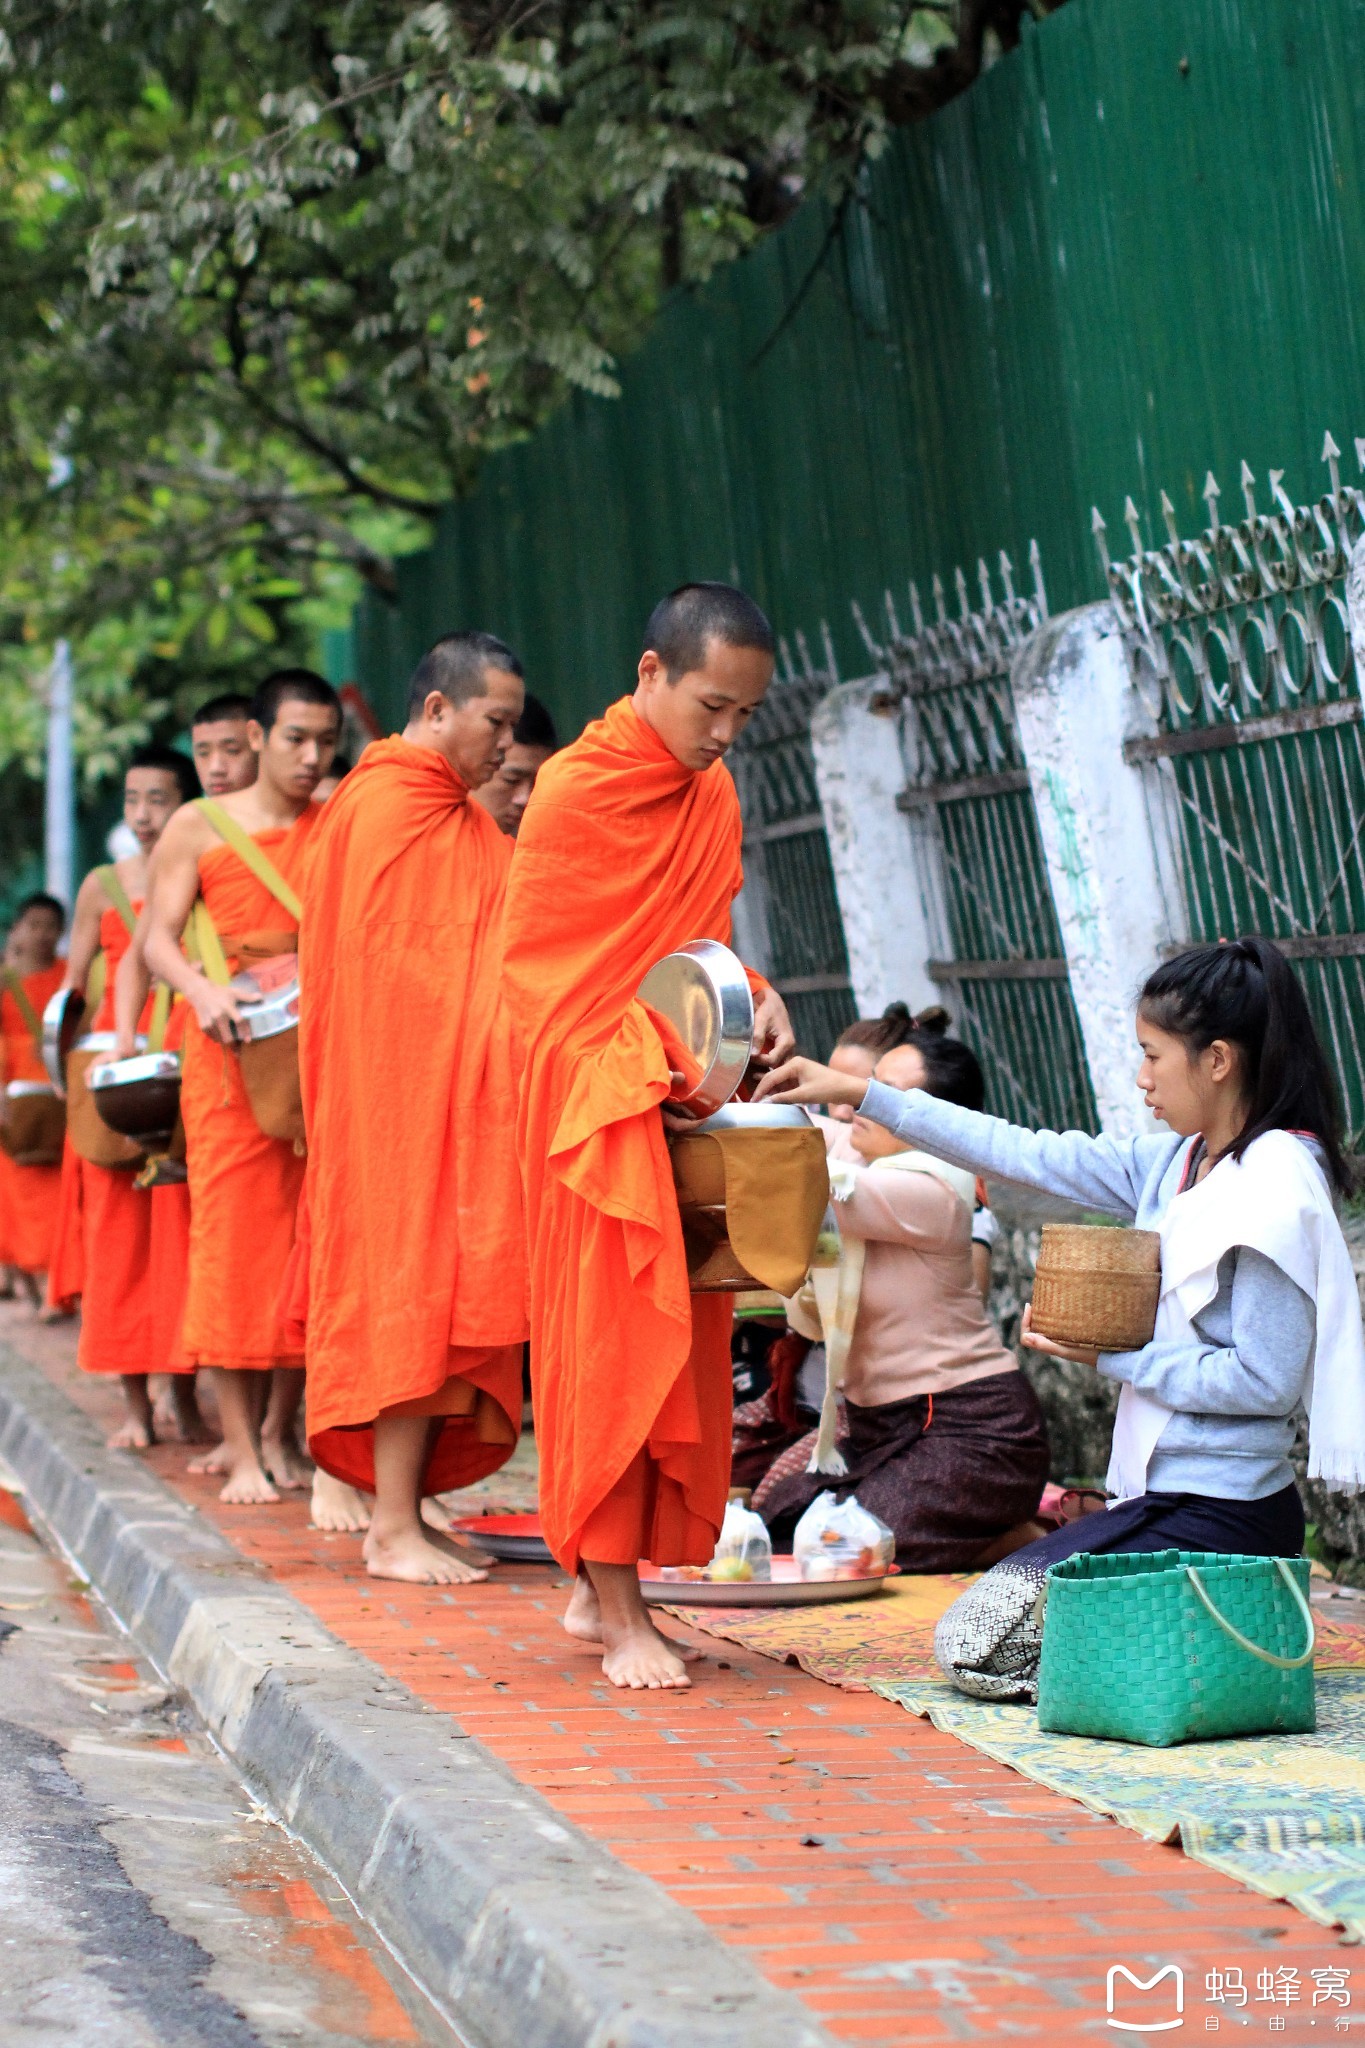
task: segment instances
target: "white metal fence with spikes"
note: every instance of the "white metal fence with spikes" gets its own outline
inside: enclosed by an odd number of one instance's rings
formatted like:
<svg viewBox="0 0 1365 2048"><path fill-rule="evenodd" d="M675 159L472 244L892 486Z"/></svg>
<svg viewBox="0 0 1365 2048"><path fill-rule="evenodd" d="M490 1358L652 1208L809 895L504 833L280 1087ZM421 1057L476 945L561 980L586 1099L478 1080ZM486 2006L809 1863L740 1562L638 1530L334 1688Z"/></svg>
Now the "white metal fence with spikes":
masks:
<svg viewBox="0 0 1365 2048"><path fill-rule="evenodd" d="M1121 560L1111 559L1104 521L1097 510L1092 525L1136 683L1153 729L1125 741L1124 759L1145 775L1152 835L1174 853L1180 900L1171 920L1180 935L1202 940L1256 933L1272 939L1293 959L1336 1066L1353 1143L1365 1143L1365 712L1347 589L1352 555L1365 535L1365 490L1341 483L1338 445L1328 433L1321 450L1329 488L1311 504L1295 504L1284 490L1282 470L1268 473L1269 509L1257 508L1257 478L1242 464L1243 519L1229 524L1220 518L1220 488L1211 473L1202 490L1210 522L1197 536L1181 537L1170 500L1162 493L1166 540L1149 546L1130 497L1124 510L1133 550ZM1356 459L1365 473L1364 439L1355 441Z"/></svg>

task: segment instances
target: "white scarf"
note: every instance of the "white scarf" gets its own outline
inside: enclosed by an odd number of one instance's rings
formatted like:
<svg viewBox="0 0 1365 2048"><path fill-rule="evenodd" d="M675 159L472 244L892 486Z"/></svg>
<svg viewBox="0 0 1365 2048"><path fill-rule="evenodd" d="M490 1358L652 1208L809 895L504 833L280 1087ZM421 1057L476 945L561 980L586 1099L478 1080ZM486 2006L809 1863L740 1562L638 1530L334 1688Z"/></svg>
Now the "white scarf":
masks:
<svg viewBox="0 0 1365 2048"><path fill-rule="evenodd" d="M859 1307L866 1252L865 1239L838 1233L838 1258L813 1265L807 1282L826 1349L826 1385L816 1445L806 1469L833 1477L846 1477L847 1464L837 1446L837 1392L843 1385ZM921 1151L909 1150L887 1155L865 1165L834 1158L830 1159L831 1212L837 1232L837 1203L850 1197L860 1172L924 1172L938 1179L972 1212L975 1200L975 1176ZM789 1305L789 1319L800 1328L803 1316Z"/></svg>
<svg viewBox="0 0 1365 2048"><path fill-rule="evenodd" d="M1276 1129L1254 1140L1240 1160L1225 1159L1171 1201L1161 1226L1162 1278L1154 1341L1200 1345L1191 1323L1217 1294L1217 1267L1228 1251L1245 1246L1272 1260L1315 1304L1317 1329L1303 1396L1310 1427L1309 1476L1340 1490L1365 1486L1365 1344L1356 1279L1324 1175L1308 1145L1289 1132ZM1172 1409L1125 1383L1121 1392L1106 1484L1121 1501L1145 1492L1148 1467Z"/></svg>

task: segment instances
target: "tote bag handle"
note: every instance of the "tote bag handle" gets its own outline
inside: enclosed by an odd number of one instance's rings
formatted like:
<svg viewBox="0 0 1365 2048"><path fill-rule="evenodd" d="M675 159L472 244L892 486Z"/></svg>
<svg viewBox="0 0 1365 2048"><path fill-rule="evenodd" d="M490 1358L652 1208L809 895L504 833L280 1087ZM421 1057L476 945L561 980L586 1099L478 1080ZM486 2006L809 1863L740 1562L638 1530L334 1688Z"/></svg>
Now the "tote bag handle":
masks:
<svg viewBox="0 0 1365 2048"><path fill-rule="evenodd" d="M1243 1649L1257 1658L1279 1669L1290 1670L1302 1667L1313 1657L1316 1640L1315 1624L1310 1608L1285 1560L1277 1557L1274 1563L1302 1615L1308 1634L1307 1647L1301 1655L1291 1658L1278 1655L1261 1647L1243 1635L1218 1611L1204 1586L1196 1567L1192 1565L1186 1567L1190 1583L1209 1614L1226 1634Z"/></svg>

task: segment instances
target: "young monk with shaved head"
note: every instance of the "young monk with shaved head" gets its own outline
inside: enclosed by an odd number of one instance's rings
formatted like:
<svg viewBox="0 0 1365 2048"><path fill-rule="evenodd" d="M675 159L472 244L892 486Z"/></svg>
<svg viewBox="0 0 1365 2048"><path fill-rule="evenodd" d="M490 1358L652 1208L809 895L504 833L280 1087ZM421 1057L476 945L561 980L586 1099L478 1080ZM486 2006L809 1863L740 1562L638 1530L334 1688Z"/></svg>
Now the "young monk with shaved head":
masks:
<svg viewBox="0 0 1365 2048"><path fill-rule="evenodd" d="M765 696L773 671L773 634L759 607L729 585L689 584L663 600L648 621L635 690L542 767L518 837L507 901L505 953L508 1002L526 1053L519 1126L531 1263L531 1358L545 1536L559 1561L579 1579L565 1622L571 1633L604 1644L603 1671L612 1684L636 1689L687 1685L681 1654L652 1625L640 1594L636 1561L704 1564L712 1556L727 1497L731 1421L730 1306L725 1296L690 1296L682 1233L660 1112L677 1082L664 1042L634 992L655 961L688 941L730 939L730 905L741 884L741 820L735 788L721 758ZM778 1058L794 1043L780 997L753 974L758 1045Z"/></svg>
<svg viewBox="0 0 1365 2048"><path fill-rule="evenodd" d="M155 1310L150 1263L152 1208L150 1192L138 1186L132 1168L96 1164L72 1152L64 1165L64 1228L78 1236L80 1278L75 1290L84 1299L77 1362L84 1372L120 1375L129 1415L110 1443L118 1447L147 1448L155 1439L147 1372L165 1367L154 1351ZM171 817L199 788L194 768L182 752L163 746L144 746L134 753L125 772L123 815L137 842L136 854L90 871L76 897L65 984L92 999L92 968L102 959L101 991L89 1019L90 1030L107 1033L115 1024L115 979L145 900L150 859ZM55 1254L49 1296L63 1303L71 1293L69 1256L63 1278Z"/></svg>
<svg viewBox="0 0 1365 2048"><path fill-rule="evenodd" d="M195 1399L195 1375L188 1370L181 1337L188 1278L190 1203L187 1182L167 1179L149 1189L148 1289L151 1303L151 1370L170 1373L174 1425L182 1440L195 1444L212 1441ZM191 752L202 793L213 799L251 786L257 776L257 759L249 740L251 699L226 693L206 701L193 714L190 726ZM146 1008L151 982L144 955L148 918L144 901L130 943L118 964L114 982L114 1019L117 1058L130 1057L135 1049L135 1035ZM187 1018L186 1006L181 999L174 1006L167 1030L166 1049L181 1050ZM227 1470L222 1447L194 1463L194 1470ZM263 1426L263 1449L270 1464L270 1412ZM148 893L157 862L154 851L148 863ZM156 1426L163 1427L167 1418L156 1408Z"/></svg>
<svg viewBox="0 0 1365 2048"><path fill-rule="evenodd" d="M515 839L541 767L558 748L558 735L547 708L535 697L527 692L524 708L502 761L492 777L473 793L473 800L487 811L502 832Z"/></svg>
<svg viewBox="0 0 1365 2048"><path fill-rule="evenodd" d="M236 693L224 693L207 701L195 712L191 725L191 750L203 793L212 799L249 786L256 779L256 758L251 747L248 729L252 715L251 699Z"/></svg>
<svg viewBox="0 0 1365 2048"><path fill-rule="evenodd" d="M262 1461L260 1422L265 1374L273 1368L301 1370L301 1360L282 1351L276 1308L293 1239L304 1161L294 1143L264 1134L256 1122L234 1052L241 1002L231 989L186 959L180 943L192 910L202 902L230 974L279 954L297 952L299 903L309 842L324 813L311 799L335 752L342 717L336 692L312 671L294 669L269 677L256 694L247 733L259 770L252 786L216 798L217 811L190 804L171 822L158 852L144 952L149 969L186 997L193 1014L186 1031L181 1097L191 1200L189 1275L182 1341L189 1362L213 1369L228 1468L221 1498L234 1503L271 1502L279 1497ZM283 1484L304 1484L305 1474L280 1461L275 1474Z"/></svg>
<svg viewBox="0 0 1365 2048"><path fill-rule="evenodd" d="M445 1584L485 1577L423 1529L421 1497L470 1483L503 1465L519 1437L526 1290L520 1184L515 1149L516 1084L500 979L501 916L512 846L469 794L496 771L524 705L520 662L494 637L470 631L439 640L414 671L404 733L371 744L325 806L303 902L301 1065L310 1154L305 1199L309 1245L306 1334L308 1446L321 1469L376 1497L363 1555L372 1576Z"/></svg>

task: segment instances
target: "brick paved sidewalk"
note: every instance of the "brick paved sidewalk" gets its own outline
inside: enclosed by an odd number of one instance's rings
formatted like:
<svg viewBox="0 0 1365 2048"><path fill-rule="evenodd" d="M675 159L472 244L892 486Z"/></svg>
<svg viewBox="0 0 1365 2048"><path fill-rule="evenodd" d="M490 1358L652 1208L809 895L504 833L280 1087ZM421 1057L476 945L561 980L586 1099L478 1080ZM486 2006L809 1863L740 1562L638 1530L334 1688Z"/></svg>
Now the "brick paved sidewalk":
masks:
<svg viewBox="0 0 1365 2048"><path fill-rule="evenodd" d="M1365 1961L1331 1933L1167 1847L1156 1846L1036 1786L877 1697L830 1688L804 1673L696 1635L704 1655L688 1695L621 1695L602 1684L597 1660L558 1628L564 1584L556 1569L500 1565L486 1585L461 1590L409 1588L365 1577L357 1539L310 1531L302 1497L265 1510L222 1507L212 1484L188 1476L184 1449L166 1445L149 1454L156 1471L345 1641L462 1725L579 1827L667 1889L722 1938L742 1945L771 1981L798 1993L836 2037L876 2045L1018 2038L1055 2044L1106 2039L1105 1972L1121 1963L1143 1978L1170 1962L1186 1972L1186 2030L1309 2043L1335 2037L1342 2018L1365 2039ZM118 1390L75 1373L72 1329L38 1330L21 1311L4 1311L0 1331L107 1426L119 1415ZM1260 1970L1298 1969L1305 1994L1289 2009L1252 1998L1245 2014L1205 2003L1208 1972L1236 1968L1253 1988ZM1359 2015L1309 2011L1310 1969L1351 1969ZM478 1491L509 1508L526 1505L527 1465Z"/></svg>

